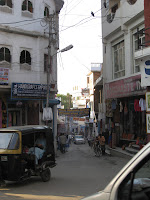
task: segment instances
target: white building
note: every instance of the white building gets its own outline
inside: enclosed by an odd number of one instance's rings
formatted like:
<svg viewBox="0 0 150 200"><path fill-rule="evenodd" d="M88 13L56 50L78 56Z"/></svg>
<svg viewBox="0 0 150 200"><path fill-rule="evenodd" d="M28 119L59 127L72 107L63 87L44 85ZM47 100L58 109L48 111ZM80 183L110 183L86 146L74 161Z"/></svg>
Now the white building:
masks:
<svg viewBox="0 0 150 200"><path fill-rule="evenodd" d="M73 87L72 97L73 103L73 108L78 108L78 109L82 108L86 108L86 97L82 95L82 88L78 85L77 85Z"/></svg>
<svg viewBox="0 0 150 200"><path fill-rule="evenodd" d="M54 114L54 118L56 118L57 103L54 99L57 92L57 58L56 54L59 47L58 32L58 28L59 12L62 7L64 2L61 0L13 0L4 0L0 2L0 72L0 127L5 127L13 125L36 124L44 123L42 120L43 108L45 105L45 100L47 89L47 77L48 55L48 48L51 49L52 62L50 69L50 82L51 86L50 91L50 105L53 109ZM49 35L49 29L52 34ZM50 46L48 45L50 40Z"/></svg>
<svg viewBox="0 0 150 200"><path fill-rule="evenodd" d="M106 123L108 131L113 130L117 135L117 142L125 139L130 140L135 140L139 136L146 133L145 129L146 127L145 110L140 110L136 107L136 103L138 105L140 99L145 99L145 88L141 87L140 59L139 60L137 52L144 48L145 35L144 30L145 26L144 11L144 0L102 0L102 26L103 48L103 64L104 90L104 96L105 98L103 102L106 102ZM140 43L141 45L137 45Z"/></svg>
<svg viewBox="0 0 150 200"><path fill-rule="evenodd" d="M94 87L95 81L99 78L101 74L102 64L100 63L91 63L91 71L88 73L87 78L87 87L89 90L89 98L88 107L91 109L90 114L90 118L94 119L95 118L94 105L95 107L94 102Z"/></svg>

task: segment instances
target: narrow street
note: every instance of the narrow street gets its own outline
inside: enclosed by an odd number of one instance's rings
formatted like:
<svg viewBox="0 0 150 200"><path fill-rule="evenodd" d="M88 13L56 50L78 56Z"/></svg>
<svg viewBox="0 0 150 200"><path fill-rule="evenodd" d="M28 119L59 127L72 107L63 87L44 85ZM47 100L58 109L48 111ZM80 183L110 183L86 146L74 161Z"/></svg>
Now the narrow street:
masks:
<svg viewBox="0 0 150 200"><path fill-rule="evenodd" d="M93 150L89 147L87 143L84 145L78 145L72 144L66 153L62 154L58 151L57 162L57 166L51 170L52 174L51 180L48 182L42 182L40 177L35 177L23 183L7 183L6 188L0 188L0 199L3 200L23 200L21 199L30 200L77 200L82 197L87 196L98 191L102 190L117 173L127 162L128 160L122 158L112 157L107 155L99 158L94 156Z"/></svg>

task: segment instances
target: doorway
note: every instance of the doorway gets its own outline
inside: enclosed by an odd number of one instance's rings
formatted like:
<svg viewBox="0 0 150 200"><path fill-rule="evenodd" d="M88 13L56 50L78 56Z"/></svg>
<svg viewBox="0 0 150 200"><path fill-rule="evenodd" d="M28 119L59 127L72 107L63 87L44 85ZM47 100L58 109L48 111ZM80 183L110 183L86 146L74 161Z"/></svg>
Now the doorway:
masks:
<svg viewBox="0 0 150 200"><path fill-rule="evenodd" d="M8 127L13 126L21 126L22 124L22 109L18 108L19 109L8 109Z"/></svg>

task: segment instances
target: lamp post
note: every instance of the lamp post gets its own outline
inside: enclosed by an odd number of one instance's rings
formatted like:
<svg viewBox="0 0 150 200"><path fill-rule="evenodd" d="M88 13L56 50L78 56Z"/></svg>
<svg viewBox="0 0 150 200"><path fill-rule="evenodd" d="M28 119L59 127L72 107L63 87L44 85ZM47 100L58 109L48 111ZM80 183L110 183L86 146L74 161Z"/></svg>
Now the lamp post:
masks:
<svg viewBox="0 0 150 200"><path fill-rule="evenodd" d="M52 67L53 60L53 56L60 52L64 52L69 50L73 48L73 45L70 45L62 49L55 53L56 54L51 55L51 46L49 42L48 55L48 61L47 76L47 88L46 103L46 108L50 107L49 106L49 101L50 87L50 70ZM46 120L46 125L48 125L48 120Z"/></svg>
<svg viewBox="0 0 150 200"><path fill-rule="evenodd" d="M53 55L49 54L49 64L47 72L47 90L46 107L47 111L49 106L49 102L50 86L50 70L52 66L52 64L53 56L60 52L64 52L69 50L73 48L73 45L70 45L65 48L61 50L60 50ZM54 115L52 116L54 116L53 123L54 121L53 125L54 141L54 146L56 155L57 153L57 143L56 139L57 131L57 108L55 104L53 110L54 111ZM46 120L46 125L48 125L48 120Z"/></svg>

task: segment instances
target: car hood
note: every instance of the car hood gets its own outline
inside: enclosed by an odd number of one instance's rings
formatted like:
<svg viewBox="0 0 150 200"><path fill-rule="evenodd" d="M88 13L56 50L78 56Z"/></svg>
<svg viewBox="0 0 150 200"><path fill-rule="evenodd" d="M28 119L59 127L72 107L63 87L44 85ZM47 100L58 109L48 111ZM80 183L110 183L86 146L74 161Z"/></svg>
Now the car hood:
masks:
<svg viewBox="0 0 150 200"><path fill-rule="evenodd" d="M98 192L90 196L86 197L80 200L105 200L103 199L108 200L110 196L110 193L106 193L103 191L99 191L101 192Z"/></svg>

